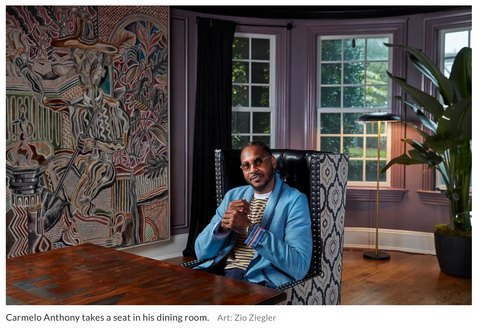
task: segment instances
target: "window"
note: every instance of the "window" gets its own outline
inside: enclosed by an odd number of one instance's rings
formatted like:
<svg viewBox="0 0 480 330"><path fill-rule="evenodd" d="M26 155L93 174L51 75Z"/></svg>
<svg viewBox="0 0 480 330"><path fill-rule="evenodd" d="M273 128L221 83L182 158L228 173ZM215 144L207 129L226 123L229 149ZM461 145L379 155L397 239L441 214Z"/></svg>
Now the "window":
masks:
<svg viewBox="0 0 480 330"><path fill-rule="evenodd" d="M232 83L232 148L241 150L250 140L261 140L272 148L274 147L275 85L275 37L270 35L236 33L233 44Z"/></svg>
<svg viewBox="0 0 480 330"><path fill-rule="evenodd" d="M455 29L447 29L440 31L440 39L439 46L440 44L439 65L440 69L443 71L445 76L448 77L450 76L452 67L456 56L460 50L464 47L471 47L471 28L459 28ZM436 175L436 187L443 190L446 189L445 183L441 175Z"/></svg>
<svg viewBox="0 0 480 330"><path fill-rule="evenodd" d="M441 31L440 36L440 66L443 70L445 76L449 77L451 72L452 64L453 66L454 59L458 52L464 47L471 47L471 29L453 29L445 30Z"/></svg>
<svg viewBox="0 0 480 330"><path fill-rule="evenodd" d="M319 132L317 136L317 149L347 154L350 156L348 177L349 183L361 186L370 186L377 182L378 123L362 123L357 120L363 113L376 111L391 112L391 84L386 72L391 70L391 53L384 43L390 43L393 37L389 35L371 35L367 36L338 36L330 37L318 36L318 65L317 116ZM386 165L390 158L390 140L389 127L388 123L381 123L380 150L380 168ZM380 174L380 186L390 186L389 171Z"/></svg>

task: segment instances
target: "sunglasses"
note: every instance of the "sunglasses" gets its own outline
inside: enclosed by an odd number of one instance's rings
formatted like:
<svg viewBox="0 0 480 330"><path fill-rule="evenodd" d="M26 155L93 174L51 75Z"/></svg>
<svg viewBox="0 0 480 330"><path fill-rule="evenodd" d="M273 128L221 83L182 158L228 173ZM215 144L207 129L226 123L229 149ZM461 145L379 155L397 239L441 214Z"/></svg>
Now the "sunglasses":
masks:
<svg viewBox="0 0 480 330"><path fill-rule="evenodd" d="M263 164L265 159L269 158L272 156L267 156L262 158L260 157L255 158L252 163L246 162L241 164L240 167L243 171L248 172L250 171L251 167L251 165L253 165L258 168L259 166L260 168Z"/></svg>

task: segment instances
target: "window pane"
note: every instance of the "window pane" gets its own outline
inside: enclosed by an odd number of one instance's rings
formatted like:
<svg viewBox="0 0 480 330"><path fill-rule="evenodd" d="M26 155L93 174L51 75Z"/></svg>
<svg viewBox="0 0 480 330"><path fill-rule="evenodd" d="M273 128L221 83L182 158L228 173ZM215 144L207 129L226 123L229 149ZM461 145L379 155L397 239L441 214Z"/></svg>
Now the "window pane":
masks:
<svg viewBox="0 0 480 330"><path fill-rule="evenodd" d="M341 95L341 91L340 87L322 87L321 90L321 107L325 107L338 108L341 106L341 101L340 99Z"/></svg>
<svg viewBox="0 0 480 330"><path fill-rule="evenodd" d="M389 38L376 38L372 39L367 39L367 60L388 60L388 48L383 44L389 42Z"/></svg>
<svg viewBox="0 0 480 330"><path fill-rule="evenodd" d="M236 59L249 59L249 38L236 37L234 38L233 47L233 58Z"/></svg>
<svg viewBox="0 0 480 330"><path fill-rule="evenodd" d="M366 133L369 134L378 134L378 122L367 122L366 125ZM385 122L381 122L381 134L384 134L385 132Z"/></svg>
<svg viewBox="0 0 480 330"><path fill-rule="evenodd" d="M321 113L320 116L320 126L321 134L340 134L341 132L341 114L339 113Z"/></svg>
<svg viewBox="0 0 480 330"><path fill-rule="evenodd" d="M268 63L258 63L252 62L252 83L263 83L267 84L269 83L269 79L270 71L269 72L270 64Z"/></svg>
<svg viewBox="0 0 480 330"><path fill-rule="evenodd" d="M254 107L269 107L269 87L267 86L252 86L252 102L251 106Z"/></svg>
<svg viewBox="0 0 480 330"><path fill-rule="evenodd" d="M343 153L347 154L351 157L363 157L363 137L344 137L343 140Z"/></svg>
<svg viewBox="0 0 480 330"><path fill-rule="evenodd" d="M350 181L363 181L363 161L361 160L351 160L349 161L348 176L347 180Z"/></svg>
<svg viewBox="0 0 480 330"><path fill-rule="evenodd" d="M386 159L387 157L387 136L381 136L380 139L380 156L382 159Z"/></svg>
<svg viewBox="0 0 480 330"><path fill-rule="evenodd" d="M360 116L364 114L362 113L344 113L343 116L343 130L344 134L363 134L364 128L363 130L364 124L364 123L358 121ZM363 146L363 142L362 140L362 144Z"/></svg>
<svg viewBox="0 0 480 330"><path fill-rule="evenodd" d="M261 60L269 60L270 58L270 40L268 39L258 39L252 38L252 59Z"/></svg>
<svg viewBox="0 0 480 330"><path fill-rule="evenodd" d="M436 173L439 175L440 179L440 185L445 185L445 181L443 176L437 171ZM441 171L445 171L445 163L442 162L440 165L440 168L443 170Z"/></svg>
<svg viewBox="0 0 480 330"><path fill-rule="evenodd" d="M347 61L361 60L365 60L365 39L345 39L344 42L344 60ZM355 40L355 44L353 46L353 40Z"/></svg>
<svg viewBox="0 0 480 330"><path fill-rule="evenodd" d="M372 182L376 182L377 180L377 161L366 161L366 181ZM386 182L386 172L382 173L380 173L379 178L379 182ZM380 170L386 165L386 161L380 161Z"/></svg>
<svg viewBox="0 0 480 330"><path fill-rule="evenodd" d="M364 68L365 69L364 63L356 62L358 63L345 63L344 68L344 84L364 84L365 74Z"/></svg>
<svg viewBox="0 0 480 330"><path fill-rule="evenodd" d="M366 137L366 158L377 158L378 156L378 137ZM386 149L387 140L385 136L381 136L380 141L380 158L386 158L387 154Z"/></svg>
<svg viewBox="0 0 480 330"><path fill-rule="evenodd" d="M258 141L260 141L268 145L269 147L270 145L270 136L253 136L253 140Z"/></svg>
<svg viewBox="0 0 480 330"><path fill-rule="evenodd" d="M233 61L232 66L232 81L235 83L248 83L249 71L249 64L250 63L246 62Z"/></svg>
<svg viewBox="0 0 480 330"><path fill-rule="evenodd" d="M359 107L363 108L364 106L364 89L361 85L357 87L345 87L344 90L344 108Z"/></svg>
<svg viewBox="0 0 480 330"><path fill-rule="evenodd" d="M250 140L249 136L243 136L236 135L232 136L232 148L235 149L242 149Z"/></svg>
<svg viewBox="0 0 480 330"><path fill-rule="evenodd" d="M321 84L341 84L341 65L338 63L330 63L328 64L322 64L321 67Z"/></svg>
<svg viewBox="0 0 480 330"><path fill-rule="evenodd" d="M321 60L324 61L337 61L341 60L342 44L342 40L324 40L322 41L321 52Z"/></svg>
<svg viewBox="0 0 480 330"><path fill-rule="evenodd" d="M232 106L241 106L248 107L249 105L248 90L248 86L239 85L235 85L233 86L232 87Z"/></svg>
<svg viewBox="0 0 480 330"><path fill-rule="evenodd" d="M366 107L379 107L383 108L387 107L388 87L386 86L367 86L366 91Z"/></svg>
<svg viewBox="0 0 480 330"><path fill-rule="evenodd" d="M449 58L451 59L445 59L444 64L444 75L447 77L449 77L451 73L452 67L454 62L454 58Z"/></svg>
<svg viewBox="0 0 480 330"><path fill-rule="evenodd" d="M270 112L253 112L253 133L260 133L269 134L271 133L270 124Z"/></svg>
<svg viewBox="0 0 480 330"><path fill-rule="evenodd" d="M388 63L386 62L373 62L367 64L367 84L387 84L388 82L387 69L388 71Z"/></svg>
<svg viewBox="0 0 480 330"><path fill-rule="evenodd" d="M337 153L341 153L340 146L340 137L326 137L322 136L321 139L321 146L320 151L325 151Z"/></svg>
<svg viewBox="0 0 480 330"><path fill-rule="evenodd" d="M250 133L250 113L248 112L234 112L236 111L232 112L232 133Z"/></svg>
<svg viewBox="0 0 480 330"><path fill-rule="evenodd" d="M468 31L461 31L457 32L445 33L445 57L452 56L453 56L459 52L463 47L468 46Z"/></svg>

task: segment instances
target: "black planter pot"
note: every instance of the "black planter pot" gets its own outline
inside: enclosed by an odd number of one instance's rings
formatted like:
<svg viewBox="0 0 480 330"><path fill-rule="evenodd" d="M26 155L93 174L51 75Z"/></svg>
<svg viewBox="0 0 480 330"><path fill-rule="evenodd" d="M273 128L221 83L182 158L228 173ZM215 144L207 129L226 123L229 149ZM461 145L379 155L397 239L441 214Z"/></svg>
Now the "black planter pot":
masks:
<svg viewBox="0 0 480 330"><path fill-rule="evenodd" d="M458 237L434 233L435 245L437 259L441 270L443 272L450 275L468 278L472 278L472 239L470 238Z"/></svg>

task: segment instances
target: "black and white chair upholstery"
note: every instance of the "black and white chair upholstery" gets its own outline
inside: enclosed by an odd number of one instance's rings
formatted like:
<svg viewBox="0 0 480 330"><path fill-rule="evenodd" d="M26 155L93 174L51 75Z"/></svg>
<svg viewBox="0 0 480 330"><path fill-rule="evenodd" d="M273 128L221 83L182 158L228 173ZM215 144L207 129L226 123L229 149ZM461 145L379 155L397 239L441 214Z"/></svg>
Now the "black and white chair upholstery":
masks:
<svg viewBox="0 0 480 330"><path fill-rule="evenodd" d="M290 282L275 289L286 291L287 297L283 304L331 305L340 304L340 296L342 269L344 228L345 218L348 165L348 156L341 154L337 154L314 151L272 149L272 152L278 162L276 170L282 181L304 193L309 201L312 223L313 245L313 252L311 266L308 274L303 280ZM215 150L216 196L217 206L220 204L226 192L235 187L246 184L242 172L239 167L241 150ZM202 261L194 261L183 265L192 268Z"/></svg>

